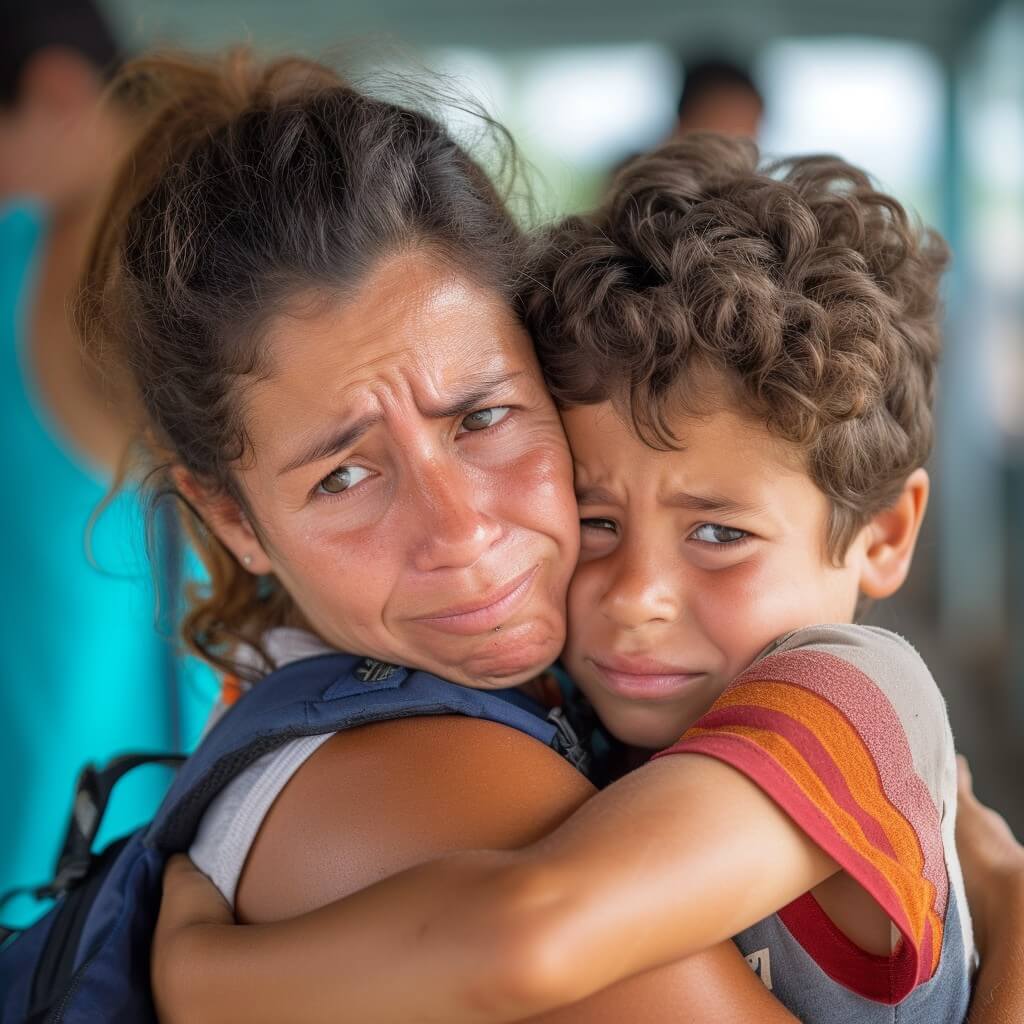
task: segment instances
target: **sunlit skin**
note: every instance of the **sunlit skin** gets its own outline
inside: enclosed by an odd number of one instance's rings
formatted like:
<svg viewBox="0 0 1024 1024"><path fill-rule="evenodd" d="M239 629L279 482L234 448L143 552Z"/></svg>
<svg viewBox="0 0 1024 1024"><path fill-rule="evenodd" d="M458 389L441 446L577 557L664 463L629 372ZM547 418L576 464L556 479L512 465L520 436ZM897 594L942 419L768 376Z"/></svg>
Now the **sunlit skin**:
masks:
<svg viewBox="0 0 1024 1024"><path fill-rule="evenodd" d="M610 403L569 409L563 416L574 458L581 523L581 557L569 594L569 635L563 661L611 731L623 741L646 748L663 748L678 739L728 685L772 641L794 629L816 623L852 621L861 587L870 589L874 526L864 527L837 566L825 549L830 503L805 470L799 453L725 402L709 416L679 416L673 426L682 443L680 451L660 452L643 443Z"/></svg>
<svg viewBox="0 0 1024 1024"><path fill-rule="evenodd" d="M578 552L578 523L571 485L571 462L559 417L544 387L530 341L501 296L460 275L435 253L416 251L384 261L345 301L306 301L272 324L268 335L269 373L245 385L243 411L253 453L236 471L249 515L227 498L205 500L207 519L238 559L254 573L273 573L294 600L302 623L335 647L422 668L471 687L494 688L520 684L557 657L564 640L565 592Z"/></svg>

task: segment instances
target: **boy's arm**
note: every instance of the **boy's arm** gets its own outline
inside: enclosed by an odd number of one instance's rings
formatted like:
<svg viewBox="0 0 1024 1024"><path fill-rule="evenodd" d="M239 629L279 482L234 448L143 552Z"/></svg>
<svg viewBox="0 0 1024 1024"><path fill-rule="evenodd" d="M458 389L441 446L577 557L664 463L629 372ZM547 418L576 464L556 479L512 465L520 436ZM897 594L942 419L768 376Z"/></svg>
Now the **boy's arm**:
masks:
<svg viewBox="0 0 1024 1024"><path fill-rule="evenodd" d="M332 992L345 992L345 1016L362 1021L445 1022L518 1021L585 998L615 982L718 944L818 884L837 867L754 783L730 767L703 756L678 755L644 767L592 800L552 835L521 852L458 854L412 869L294 921L244 928L196 926L177 953L177 962L191 959L195 993L220 980L203 971L213 955L242 969L251 964L252 985L283 943L306 954L287 966L294 989L315 991L330 976ZM176 961L164 948L165 966Z"/></svg>
<svg viewBox="0 0 1024 1024"><path fill-rule="evenodd" d="M276 1024L285 1018L293 1024L336 1024L341 1009L350 1007L354 979L338 967L339 943L345 928L328 907L292 921L256 927L235 925L230 910L213 885L182 855L168 865L156 941L159 963L154 977L162 1024L216 1024L243 1019L250 1024ZM761 1024L798 1024L797 1020L770 994L731 941L696 956L621 982L582 1002L532 1019L535 1024L616 1024L641 1019L645 1024L756 1020ZM387 990L379 992L380 1004L388 1005Z"/></svg>
<svg viewBox="0 0 1024 1024"><path fill-rule="evenodd" d="M469 845L515 846L531 842L570 814L593 791L551 751L518 734L464 718L385 723L329 741L285 789L263 827L242 881L243 913L251 920L280 920L324 904L418 860ZM365 1021L457 1020L418 978L402 944L416 956L434 948L430 937L409 937L410 916L421 898L445 920L459 902L449 903L428 870L424 889L411 879L412 903L400 883L382 917L375 901L326 907L298 920L236 927L225 904L212 900L222 924L210 923L210 885L196 872L177 864L167 871L168 895L154 941L154 985L162 1020L202 1024L235 1019L316 1022L344 1018ZM628 1008L643 1007L642 1020L759 1020L766 1024L793 1020L770 995L730 943L689 961L668 966L550 1015L545 1024L592 1024L638 1018ZM634 932L612 936L616 949L631 944ZM473 886L476 858L470 856L468 882ZM490 1020L494 1014L484 1005L472 1011ZM359 787L338 785L338 779L361 779ZM452 866L441 861L440 877L449 878ZM457 967L441 956L444 973ZM432 984L451 990L439 977Z"/></svg>

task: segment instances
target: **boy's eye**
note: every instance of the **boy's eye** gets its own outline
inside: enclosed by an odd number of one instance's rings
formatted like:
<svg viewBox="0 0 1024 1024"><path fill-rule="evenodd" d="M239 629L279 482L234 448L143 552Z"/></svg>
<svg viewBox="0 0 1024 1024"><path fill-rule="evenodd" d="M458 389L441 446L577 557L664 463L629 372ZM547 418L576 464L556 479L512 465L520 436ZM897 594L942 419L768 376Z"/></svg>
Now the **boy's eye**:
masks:
<svg viewBox="0 0 1024 1024"><path fill-rule="evenodd" d="M580 523L582 528L613 533L617 532L617 524L612 520L604 518L581 518Z"/></svg>
<svg viewBox="0 0 1024 1024"><path fill-rule="evenodd" d="M708 544L723 545L736 543L751 536L745 531L719 524L705 523L700 526L691 534L691 538Z"/></svg>
<svg viewBox="0 0 1024 1024"><path fill-rule="evenodd" d="M460 428L470 432L481 431L496 425L508 415L510 407L497 406L483 409L472 413L463 418Z"/></svg>
<svg viewBox="0 0 1024 1024"><path fill-rule="evenodd" d="M356 466L342 466L328 474L318 485L318 491L322 493L337 494L346 491L370 476L370 471L362 467Z"/></svg>

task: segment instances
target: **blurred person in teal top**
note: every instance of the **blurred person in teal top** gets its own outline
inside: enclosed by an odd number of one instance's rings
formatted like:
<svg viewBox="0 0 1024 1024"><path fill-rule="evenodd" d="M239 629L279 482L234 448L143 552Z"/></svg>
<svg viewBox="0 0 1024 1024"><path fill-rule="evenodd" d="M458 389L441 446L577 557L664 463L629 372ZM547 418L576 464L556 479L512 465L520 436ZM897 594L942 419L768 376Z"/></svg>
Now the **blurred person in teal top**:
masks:
<svg viewBox="0 0 1024 1024"><path fill-rule="evenodd" d="M146 555L145 518L135 494L121 494L97 520L87 552L86 529L130 440L129 425L80 357L66 313L88 242L93 213L129 133L130 125L114 112L97 112L103 69L117 56L109 30L91 3L56 0L29 5L0 0L0 432L4 501L0 503L0 807L0 890L49 881L69 814L75 778L81 766L128 750L171 751L187 749L197 738L215 687L208 672L175 652L173 622L157 623L158 595ZM138 823L152 812L168 781L164 768L146 768L119 786L101 841ZM41 909L24 900L2 908L3 923L22 924ZM165 569L179 559L164 531Z"/></svg>

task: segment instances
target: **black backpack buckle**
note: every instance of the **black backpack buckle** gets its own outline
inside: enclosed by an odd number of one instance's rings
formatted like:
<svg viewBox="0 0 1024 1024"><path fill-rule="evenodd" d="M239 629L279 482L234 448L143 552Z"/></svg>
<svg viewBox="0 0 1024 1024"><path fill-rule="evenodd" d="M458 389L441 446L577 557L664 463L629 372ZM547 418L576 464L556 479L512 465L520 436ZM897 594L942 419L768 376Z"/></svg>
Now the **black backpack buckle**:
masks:
<svg viewBox="0 0 1024 1024"><path fill-rule="evenodd" d="M589 772L591 764L591 756L587 749L581 741L565 713L561 708L556 707L548 711L547 718L556 728L556 734L551 745L582 774L589 777Z"/></svg>

